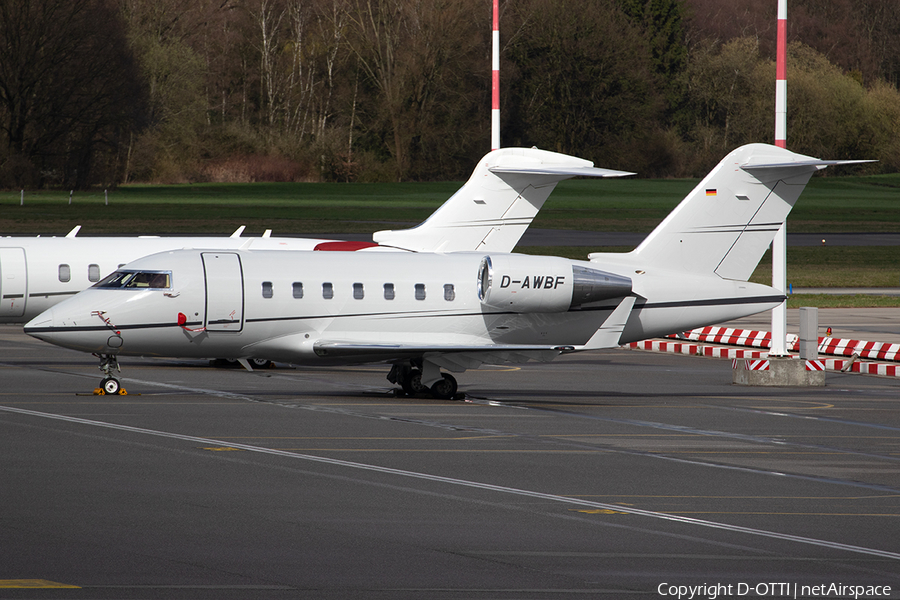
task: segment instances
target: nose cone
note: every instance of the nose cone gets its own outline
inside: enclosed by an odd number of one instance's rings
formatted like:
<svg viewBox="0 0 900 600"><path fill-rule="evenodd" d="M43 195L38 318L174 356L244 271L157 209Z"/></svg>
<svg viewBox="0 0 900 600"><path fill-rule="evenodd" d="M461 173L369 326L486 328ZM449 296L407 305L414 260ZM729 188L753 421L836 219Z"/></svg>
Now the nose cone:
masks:
<svg viewBox="0 0 900 600"><path fill-rule="evenodd" d="M52 333L54 326L54 320L53 307L41 313L24 325L24 329L25 333L32 336L45 341L50 341L44 336Z"/></svg>
<svg viewBox="0 0 900 600"><path fill-rule="evenodd" d="M35 317L24 326L25 333L40 340L63 347L90 352L113 353L117 347L121 346L121 339L98 315L99 311L92 311L90 307L98 304L90 299L86 300L82 297L87 292L81 292L75 296L63 301ZM118 345L111 349L108 340L112 337L118 338L112 342Z"/></svg>

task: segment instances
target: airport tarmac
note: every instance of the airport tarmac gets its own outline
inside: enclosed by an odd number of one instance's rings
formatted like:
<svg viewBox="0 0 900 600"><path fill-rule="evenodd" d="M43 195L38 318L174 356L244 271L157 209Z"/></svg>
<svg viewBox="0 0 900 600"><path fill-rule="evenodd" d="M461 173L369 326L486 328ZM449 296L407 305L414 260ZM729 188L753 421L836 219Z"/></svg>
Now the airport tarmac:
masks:
<svg viewBox="0 0 900 600"><path fill-rule="evenodd" d="M900 598L900 380L829 372L824 388L756 388L731 385L731 361L617 349L565 356L551 363L489 368L458 375L465 402L391 396L383 367L215 369L203 361L122 359L125 396L91 396L100 378L96 358L40 343L13 326L0 326L0 599L311 598L447 599L672 598L694 586L695 597L852 597L861 585L866 598ZM884 333L898 315L875 309L832 314L851 334Z"/></svg>

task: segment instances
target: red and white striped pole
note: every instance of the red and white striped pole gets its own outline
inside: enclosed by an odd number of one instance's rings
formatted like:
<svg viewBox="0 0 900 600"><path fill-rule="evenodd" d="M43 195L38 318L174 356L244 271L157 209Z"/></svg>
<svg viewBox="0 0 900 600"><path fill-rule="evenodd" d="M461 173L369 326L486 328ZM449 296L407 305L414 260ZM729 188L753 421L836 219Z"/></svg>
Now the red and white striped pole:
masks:
<svg viewBox="0 0 900 600"><path fill-rule="evenodd" d="M782 148L786 148L786 91L787 87L786 76L787 16L787 0L778 0L776 79L776 109L775 132L775 145Z"/></svg>
<svg viewBox="0 0 900 600"><path fill-rule="evenodd" d="M500 50L499 25L499 0L493 0L493 20L492 43L492 100L491 123L491 150L497 150L500 146L500 121L499 98L499 86L500 82L499 77Z"/></svg>
<svg viewBox="0 0 900 600"><path fill-rule="evenodd" d="M786 149L786 90L787 0L778 0L777 42L776 57L775 146ZM782 223L772 242L772 287L785 294L787 288L786 275L786 224ZM788 355L786 345L787 325L786 300L771 311L772 329L770 356L781 357Z"/></svg>

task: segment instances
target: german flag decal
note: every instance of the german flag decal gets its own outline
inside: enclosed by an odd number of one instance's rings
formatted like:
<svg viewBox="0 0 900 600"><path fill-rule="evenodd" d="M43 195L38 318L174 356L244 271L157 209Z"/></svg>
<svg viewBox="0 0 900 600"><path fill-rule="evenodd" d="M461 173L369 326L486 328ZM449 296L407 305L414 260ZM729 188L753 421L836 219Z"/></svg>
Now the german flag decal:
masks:
<svg viewBox="0 0 900 600"><path fill-rule="evenodd" d="M716 196L717 194L717 190L715 189L706 189L706 196Z"/></svg>

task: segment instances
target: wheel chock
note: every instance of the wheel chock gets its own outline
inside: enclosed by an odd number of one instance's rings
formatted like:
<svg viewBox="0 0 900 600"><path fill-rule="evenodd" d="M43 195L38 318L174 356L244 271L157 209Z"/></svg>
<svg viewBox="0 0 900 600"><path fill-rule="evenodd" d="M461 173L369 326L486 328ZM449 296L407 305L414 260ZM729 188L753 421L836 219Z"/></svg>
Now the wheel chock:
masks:
<svg viewBox="0 0 900 600"><path fill-rule="evenodd" d="M93 389L93 395L97 396L98 395L102 396L103 395L108 395L104 389L100 387ZM128 395L127 391L123 388L120 388L118 392L113 395Z"/></svg>

